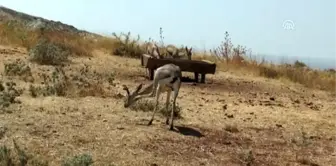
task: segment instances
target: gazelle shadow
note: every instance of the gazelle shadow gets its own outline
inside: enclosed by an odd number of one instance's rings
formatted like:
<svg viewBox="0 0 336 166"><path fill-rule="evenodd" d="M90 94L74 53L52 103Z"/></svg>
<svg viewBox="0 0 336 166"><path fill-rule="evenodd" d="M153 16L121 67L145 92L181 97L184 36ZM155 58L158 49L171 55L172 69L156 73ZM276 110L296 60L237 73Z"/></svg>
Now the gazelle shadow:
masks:
<svg viewBox="0 0 336 166"><path fill-rule="evenodd" d="M181 126L175 126L175 127L177 130L174 129L174 131L186 136L192 136L197 137L199 138L204 136L201 132L195 129L189 127Z"/></svg>

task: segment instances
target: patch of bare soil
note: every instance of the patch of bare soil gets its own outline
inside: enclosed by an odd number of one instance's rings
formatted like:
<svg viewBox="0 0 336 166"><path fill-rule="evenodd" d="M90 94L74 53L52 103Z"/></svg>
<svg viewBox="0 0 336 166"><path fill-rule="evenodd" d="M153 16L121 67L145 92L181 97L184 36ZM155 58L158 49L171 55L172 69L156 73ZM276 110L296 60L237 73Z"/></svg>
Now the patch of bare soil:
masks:
<svg viewBox="0 0 336 166"><path fill-rule="evenodd" d="M64 90L58 95L43 88L45 84L56 85L60 82L47 82L43 75L47 75L54 72L55 68L51 66L42 66L28 61L25 50L12 54L14 49L1 46L0 61L5 62L21 59L31 67L33 80L28 82L18 76L9 76L4 73L4 64L0 63L1 80L5 83L11 81L16 82L16 87L22 89L22 93L14 99L21 102L13 102L0 113L0 145L12 148L14 138L26 153L32 155L35 159L47 161L49 165L60 165L67 157L85 153L91 155L95 165L220 165L315 165L326 166L335 164L335 114L336 104L334 96L326 92L308 89L296 84L283 83L281 81L249 76L243 77L219 71L214 75L207 76L206 84L183 83L177 101L181 111L182 118L175 120L175 131L170 131L164 123L165 117L158 113L152 126L145 126L153 112L149 111L137 111L123 107L124 92L121 86L125 84L133 89L140 83L150 83L145 76L146 70L140 67L140 60L111 56L97 51L93 57L72 58L70 64L63 67L65 75L59 75L58 81L65 77ZM30 85L42 88L35 91L37 95L31 95ZM161 95L160 103L165 102L165 95Z"/></svg>

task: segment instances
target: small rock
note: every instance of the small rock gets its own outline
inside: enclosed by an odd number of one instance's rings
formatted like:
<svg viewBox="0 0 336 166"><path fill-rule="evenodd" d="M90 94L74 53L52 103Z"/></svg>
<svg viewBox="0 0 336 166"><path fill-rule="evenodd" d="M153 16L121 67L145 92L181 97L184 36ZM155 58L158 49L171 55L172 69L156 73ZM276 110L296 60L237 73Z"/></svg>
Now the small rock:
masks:
<svg viewBox="0 0 336 166"><path fill-rule="evenodd" d="M28 122L27 121L26 126L30 126L35 124L32 122Z"/></svg>
<svg viewBox="0 0 336 166"><path fill-rule="evenodd" d="M308 138L313 139L321 139L321 137L317 136L311 136Z"/></svg>
<svg viewBox="0 0 336 166"><path fill-rule="evenodd" d="M230 118L234 118L234 115L232 114L225 114L226 117Z"/></svg>
<svg viewBox="0 0 336 166"><path fill-rule="evenodd" d="M218 102L225 102L225 99L217 99Z"/></svg>
<svg viewBox="0 0 336 166"><path fill-rule="evenodd" d="M312 106L314 104L311 102L306 102L305 104L308 106Z"/></svg>
<svg viewBox="0 0 336 166"><path fill-rule="evenodd" d="M295 102L294 103L300 104L299 103L301 102L297 99L293 101Z"/></svg>
<svg viewBox="0 0 336 166"><path fill-rule="evenodd" d="M275 101L275 98L273 97L268 98L272 101Z"/></svg>
<svg viewBox="0 0 336 166"><path fill-rule="evenodd" d="M107 119L104 119L103 122L107 122Z"/></svg>
<svg viewBox="0 0 336 166"><path fill-rule="evenodd" d="M227 110L227 106L229 105L226 104L224 105L223 106L223 110Z"/></svg>
<svg viewBox="0 0 336 166"><path fill-rule="evenodd" d="M284 127L280 124L276 124L276 127L280 128Z"/></svg>

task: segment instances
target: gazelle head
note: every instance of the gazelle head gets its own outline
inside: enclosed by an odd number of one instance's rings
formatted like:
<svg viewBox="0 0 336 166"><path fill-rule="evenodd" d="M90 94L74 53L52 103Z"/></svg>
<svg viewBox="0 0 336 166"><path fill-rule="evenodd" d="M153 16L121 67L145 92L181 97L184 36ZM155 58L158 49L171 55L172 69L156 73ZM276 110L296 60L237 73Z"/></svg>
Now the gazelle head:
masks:
<svg viewBox="0 0 336 166"><path fill-rule="evenodd" d="M140 90L141 90L142 86L142 84L141 84L139 85L138 85L136 89L131 93L130 92L127 86L125 85L123 85L123 90L127 91L126 92L126 97L124 101L124 107L126 108L130 106L136 101L140 98L137 98L138 95Z"/></svg>

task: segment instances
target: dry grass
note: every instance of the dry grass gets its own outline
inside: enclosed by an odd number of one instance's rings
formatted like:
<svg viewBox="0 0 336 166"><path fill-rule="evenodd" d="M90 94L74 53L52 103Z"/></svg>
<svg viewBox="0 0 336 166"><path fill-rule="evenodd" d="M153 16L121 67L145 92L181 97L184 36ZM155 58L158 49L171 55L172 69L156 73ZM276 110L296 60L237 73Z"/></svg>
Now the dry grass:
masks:
<svg viewBox="0 0 336 166"><path fill-rule="evenodd" d="M23 25L18 22L14 22L8 21L10 22L2 22L0 25L0 43L4 45L21 46L28 50L36 45L41 38L43 37L55 43L61 43L68 48L73 55L84 56L88 56L92 55L92 51L95 49L104 49L111 50L114 45L116 41L112 39L104 37L96 37L84 36L64 31L50 31L41 29L37 30L27 30Z"/></svg>
<svg viewBox="0 0 336 166"><path fill-rule="evenodd" d="M176 132L169 132L165 125L164 109L161 109L162 116L156 116L152 126L146 126L153 110L153 99L140 102L129 109L123 108L123 91L121 87L125 84L133 88L140 82L149 83L144 77L145 71L140 66L140 60L108 55L101 52L94 52L93 57L73 57L68 65L61 67L39 65L26 59L29 52L1 46L2 53L0 57L1 62L19 62L30 67L34 82L28 82L15 75L7 75L3 77L4 82L15 80L18 89L23 89L23 93L16 97L22 102L12 102L0 116L3 120L0 124L0 143L13 150L12 139L16 138L25 152L31 156L31 160L35 159L49 165L58 165L70 163L92 163L96 165L206 165L249 165L285 165L306 164L331 165L335 164L334 155L335 128L334 124L336 104L334 98L324 91L312 90L296 84L285 83L275 80L270 81L259 77L249 76L239 76L225 72L219 72L215 75L208 75L212 83L194 85L186 83L182 84L181 91L177 101L182 118L177 118L175 122ZM57 87L54 83L61 82L67 76L65 87L59 88L64 95L53 93L45 96L37 91L35 97L30 95L29 86L40 87L44 91L47 86L52 89ZM164 104L164 94L160 99L160 109ZM54 76L59 78L54 82L46 78ZM0 64L0 72L4 72L4 64ZM71 160L68 156L74 156ZM140 111L130 111L134 109Z"/></svg>
<svg viewBox="0 0 336 166"><path fill-rule="evenodd" d="M127 42L107 37L90 38L63 32L44 32L43 36L53 43L63 43L73 56L66 57L69 61L60 65L41 65L28 59L29 50L34 49L41 36L41 32L27 31L19 28L8 28L7 24L2 24L0 30L0 69L2 84L9 84L1 87L1 101L5 101L6 111L0 112L0 146L0 157L8 156L8 149L17 149L11 142L14 138L20 142L23 150L32 160L22 161L40 163L34 165L90 165L180 165L228 165L296 165L300 164L317 165L334 165L336 161L334 148L336 108L334 96L329 94L335 89L335 71L313 71L300 62L292 65L274 65L258 62L249 57L248 51L243 46L233 46L227 37L216 53L212 52L209 56L196 52L192 59L205 60L217 63L219 71L214 75L209 75L207 84L196 84L183 83L177 101L178 105L177 118L175 122L175 132L168 131L164 123L165 110L161 109L162 116L156 116L152 126L146 126L153 110L153 99L140 102L129 109L123 107L124 92L121 87L125 84L130 87L134 87L141 82L146 83L150 82L144 77L146 71L140 67L138 56L144 46L139 41L131 39ZM164 105L164 94L160 99L160 108ZM121 56L111 56L117 49ZM19 157L15 156L15 163L20 163ZM10 162L8 158L0 162ZM286 78L291 82L282 82ZM238 73L249 73L242 76ZM13 81L16 86L10 86Z"/></svg>
<svg viewBox="0 0 336 166"><path fill-rule="evenodd" d="M195 60L205 60L217 63L218 70L226 71L230 70L236 72L252 74L274 79L286 79L296 83L299 83L311 88L326 90L334 93L336 89L336 75L334 70L314 70L310 69L303 63L299 61L292 65L288 64L278 65L274 65L270 64L265 61L259 62L252 57L252 52L245 47L238 45L234 45L231 41L229 34L226 31L226 36L221 44L216 48L211 50L210 54L205 52L195 52L193 58ZM68 48L69 52L74 55L82 55L87 56L92 55L94 50L103 50L115 55L139 58L141 54L145 52L145 46L146 42L141 42L139 35L135 38L129 33L114 34L110 37L86 37L66 32L53 31L55 32L43 30L27 31L18 23L7 22L0 24L0 43L21 46L29 49L35 46L42 36L54 43L60 43ZM164 46L163 39L162 29L160 29L161 42Z"/></svg>

